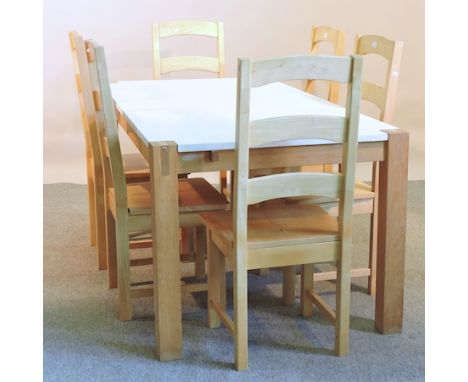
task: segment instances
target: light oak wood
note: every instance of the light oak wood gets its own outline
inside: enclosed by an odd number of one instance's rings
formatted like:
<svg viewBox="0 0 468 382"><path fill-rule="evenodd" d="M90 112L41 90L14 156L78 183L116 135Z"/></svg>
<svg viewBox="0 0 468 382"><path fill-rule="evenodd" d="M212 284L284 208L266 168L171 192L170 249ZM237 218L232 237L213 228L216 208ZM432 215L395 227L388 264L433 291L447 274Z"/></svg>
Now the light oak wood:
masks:
<svg viewBox="0 0 468 382"><path fill-rule="evenodd" d="M224 310L226 307L226 283L225 262L225 258L219 251L217 247L211 239L211 232L207 231L208 255L208 280L211 280L208 284L208 324L210 328L220 327L220 317L218 312L213 311L214 306L209 303L213 303L220 307Z"/></svg>
<svg viewBox="0 0 468 382"><path fill-rule="evenodd" d="M314 281L321 281L336 280L337 272L335 271L328 271L326 272L318 272L314 273L313 277ZM368 268L355 268L351 269L351 276L352 278L359 277L366 277L370 276L371 272L372 271Z"/></svg>
<svg viewBox="0 0 468 382"><path fill-rule="evenodd" d="M194 56L181 56L179 57L172 57L161 60L161 65L160 70L162 74L164 74L176 71L187 70L193 70L195 71L200 70L212 72L217 73L219 72L219 66L217 58L210 57Z"/></svg>
<svg viewBox="0 0 468 382"><path fill-rule="evenodd" d="M404 259L406 230L406 203L408 168L408 156L409 138L408 133L400 130L387 130L389 137L387 144L387 160L380 163L379 172L379 209L378 214L379 224L377 244L377 283L375 317L376 328L383 333L394 333L401 332L403 316L403 299L405 263Z"/></svg>
<svg viewBox="0 0 468 382"><path fill-rule="evenodd" d="M98 148L92 146L93 143L89 126L89 120L91 111L88 107L88 100L84 98L83 89L83 81L89 89L89 78L86 71L83 72L82 65L79 60L78 49L82 50L84 45L82 37L77 32L73 31L69 33L69 39L75 73L75 81L77 90L79 97L81 115L85 141L86 166L87 172L88 199L89 221L89 232L91 245L95 246L97 242L96 225L95 185L95 168L99 169L100 165L100 155L97 155L97 164L92 160L98 151ZM100 270L102 265L102 260L99 260Z"/></svg>
<svg viewBox="0 0 468 382"><path fill-rule="evenodd" d="M302 264L301 267L301 281L300 304L300 312L303 317L312 317L313 311L313 306L312 301L306 297L306 292L309 290L313 292L314 288L314 264Z"/></svg>
<svg viewBox="0 0 468 382"><path fill-rule="evenodd" d="M306 297L311 300L311 301L314 305L318 307L325 316L327 318L331 321L334 322L336 321L336 314L324 300L324 299L310 289L305 290L305 297Z"/></svg>
<svg viewBox="0 0 468 382"><path fill-rule="evenodd" d="M110 230L106 228L108 215L104 177L104 167L109 166L109 152L107 148L107 142L104 146L104 155L101 155L101 150L99 146L99 136L95 133L96 127L96 119L95 110L102 107L98 92L92 89L89 71L89 66L95 65L95 55L88 51L83 39L76 31L69 34L75 66L77 87L79 94L87 147L92 149L90 158L88 154L88 164L92 163L93 167L90 178L88 178L88 191L93 191L88 194L90 213L90 222L91 230L94 234L98 255L98 269L109 269L109 288L116 288L116 264L113 257L109 259L107 247L110 244L115 252L115 243L109 242L108 234ZM125 175L128 182L147 181L149 177L149 167L144 158L139 154L123 154ZM110 260L112 269L107 267ZM108 223L112 225L113 221Z"/></svg>
<svg viewBox="0 0 468 382"><path fill-rule="evenodd" d="M251 148L251 157L249 163L251 169L263 169L289 167L295 167L298 162L301 166L316 165L323 165L323 163L339 163L342 159L342 145L338 144L328 144L326 145L300 146L261 148ZM209 152L185 153L179 153L178 158L178 173L218 171L221 167L230 170L234 170L234 162L235 154L234 150L218 151L218 161L209 160ZM364 142L359 144L358 157L359 162L383 161L385 159L384 142Z"/></svg>
<svg viewBox="0 0 468 382"><path fill-rule="evenodd" d="M383 86L367 81L363 81L362 95L362 99L375 104L380 110L380 120L388 123L392 122L393 118L396 98L396 94L404 43L400 41L393 41L381 36L373 35L356 36L356 43L355 54L364 55L372 54L382 56L387 62L387 66L385 78Z"/></svg>
<svg viewBox="0 0 468 382"><path fill-rule="evenodd" d="M382 36L374 35L356 36L355 50L356 54L365 55L371 54L378 55L387 60L387 65L385 78L383 86L378 85L367 81L363 81L362 99L368 102L375 104L380 110L380 120L388 123L392 122L394 113L396 98L396 94L404 43L400 41L392 41ZM372 189L375 193L373 209L371 216L370 242L369 255L369 268L371 272L368 282L368 293L372 295L376 293L377 242L378 203L379 201L377 192L379 179L379 162L373 162L372 179Z"/></svg>
<svg viewBox="0 0 468 382"><path fill-rule="evenodd" d="M380 111L380 120L391 124L394 113L397 85L399 74L403 47L403 43L399 41L393 41L381 36L373 35L368 35L364 36L357 36L356 40L355 53L361 55L375 54L380 56L387 60L387 66L384 85L382 86L364 80L362 84L361 98L376 105ZM373 161L372 182L370 190L366 197L368 199L365 204L356 200L360 191L357 185L355 191L355 204L353 208L353 214L369 213L371 221L369 255L369 261L368 294L375 295L376 289L377 247L378 205L378 195L376 191L378 187L379 178L378 161ZM337 213L337 205L329 202L316 200L324 208L331 214ZM292 284L289 289L293 288ZM313 202L312 198L309 202Z"/></svg>
<svg viewBox="0 0 468 382"><path fill-rule="evenodd" d="M301 206L279 203L275 206L269 205L251 206L248 211L249 215L248 225L247 248L251 250L270 249L274 247L285 245L297 245L321 242L335 242L338 238L338 231L337 220L316 205ZM220 236L220 240L227 244L233 241L233 220L231 210L202 213L202 218L206 225L213 227L216 234Z"/></svg>
<svg viewBox="0 0 468 382"><path fill-rule="evenodd" d="M68 33L72 50L72 55L74 63L76 84L80 102L80 106L85 138L87 170L88 186L88 196L90 233L91 245L97 245L99 265L99 269L107 269L106 250L106 232L105 223L106 215L103 197L104 184L103 165L99 145L98 138L92 136L91 126L95 123L94 107L101 108L99 95L91 89L88 65L93 65L95 58L93 54L88 52L83 39L76 31ZM149 177L149 168L147 163L140 154L123 154L125 174L129 181L147 181Z"/></svg>
<svg viewBox="0 0 468 382"><path fill-rule="evenodd" d="M151 183L127 185L119 142L118 131L103 48L92 41L87 41L86 45L88 50L95 59L95 64L89 66L90 75L96 102L94 103L101 153L109 152L108 159L105 163L105 173L109 206L115 225L115 241L116 253L108 256L116 259L117 269L117 280L119 295L119 317L124 320L132 319L132 305L131 298L145 293L132 293L130 278L129 238L137 231L149 232L153 224L160 224L163 220L166 232L160 233L168 236L179 233L179 214L196 215L196 219L191 220L191 227L202 226L195 211L214 208L212 195L217 195L218 208L226 208L227 201L203 179L179 179L169 176L171 171L175 171L176 162L171 158L177 150L175 145L164 144L151 146L150 166L158 168ZM173 302L180 298L180 271L170 256L179 256L179 247L171 241L159 240L153 243L153 266L156 283L155 292L157 349L164 349L158 353L161 360L176 358L181 349L181 338L178 320L164 320L166 315L178 317L181 313L180 304ZM158 293L160 282L170 286L172 294ZM182 200L182 210L169 208L173 203L177 204L178 198ZM160 191L160 187L172 188L172 192L163 195ZM156 209L151 208L151 195L156 201ZM174 180L174 184L164 183ZM178 183L182 184L180 193Z"/></svg>
<svg viewBox="0 0 468 382"><path fill-rule="evenodd" d="M164 38L173 36L188 35L199 35L216 38L218 37L218 24L213 22L199 21L193 21L167 21L159 23L159 30L160 38Z"/></svg>
<svg viewBox="0 0 468 382"><path fill-rule="evenodd" d="M295 265L325 262L337 262L336 338L335 349L337 355L344 355L348 352L349 322L351 236L351 222L353 203L355 166L357 159L357 145L362 64L362 59L358 56L344 57L298 56L289 58L281 58L251 63L249 59L239 59L237 102L235 177L232 211L210 212L200 214L209 231L210 246L216 246L218 251L209 251L209 256L223 258L219 250L233 262L234 298L233 330L235 363L236 369L243 370L248 367L247 274L248 269L271 267L290 267ZM307 78L331 79L347 83L349 88L347 101L341 157L342 175L318 173L314 174L294 173L281 174L249 179L251 136L250 130L255 123L250 120L250 88L276 81ZM295 206L277 199L285 196L308 194L323 194L339 198L339 217L338 221L316 205ZM289 133L264 131L270 139L288 139ZM269 129L294 129L296 125L269 123ZM286 268L286 278L295 281L290 268ZM268 139L259 138L254 141L268 142ZM211 313L220 314L215 307ZM322 304L321 300L315 299L316 304ZM310 134L313 139L313 128L312 124ZM271 199L276 201L258 204ZM301 287L305 293L309 288ZM302 163L292 163L296 166Z"/></svg>
<svg viewBox="0 0 468 382"><path fill-rule="evenodd" d="M260 145L271 142L292 139L306 139L312 136L318 139L328 140L339 143L343 142L345 135L345 130L346 124L344 118L339 117L303 116L294 116L290 117L280 117L258 120L252 123L249 137L249 141L252 146ZM289 126L289 129L281 129L282 126Z"/></svg>
<svg viewBox="0 0 468 382"><path fill-rule="evenodd" d="M224 75L224 28L222 22L191 21L166 21L168 22L154 23L152 26L153 50L153 79L160 79L162 74L166 74L171 72L185 70L194 70L207 71L217 73L220 78ZM160 56L161 51L160 44L160 39L182 35L196 35L209 37L217 39L217 57L193 56L184 56L164 58Z"/></svg>
<svg viewBox="0 0 468 382"><path fill-rule="evenodd" d="M273 165L275 167L281 167L285 164L294 167L298 162L302 165L316 165L324 163L340 163L343 154L342 145L329 145L317 145L305 147L296 147L292 146L256 149L251 147L249 162L251 168L260 169ZM213 151L209 150L193 152L179 152L177 156L177 170L178 174L190 172L215 171L226 169L230 170L234 169L235 151L231 150ZM387 142L371 142L359 142L357 160L360 162L387 161ZM376 294L376 302L386 307L382 313L385 322L385 315L402 315L398 299L391 299L391 287L399 285L391 282L386 293ZM125 129L145 157L149 157L148 142L144 139L144 135L129 120ZM189 214L184 214L179 216L181 226L195 224L192 220L199 215ZM146 229L152 225L147 216L138 216L138 220ZM395 278L393 273L400 270L396 267L389 267L382 277ZM396 221L388 220L389 224L401 225L401 222L397 220L405 216L400 214L392 214L390 218L396 218ZM382 256L386 261L392 261L392 251L388 251L385 246ZM232 271L234 267L230 258L226 258L226 268ZM163 238L173 241L177 244L179 240L179 235ZM407 182L401 177L394 177L395 186L400 182ZM165 317L169 319L182 321L180 317ZM401 330L401 327L394 326L393 330ZM378 191L382 188L384 184L378 184ZM381 331L382 326L376 326L377 331ZM215 235L212 239L218 246ZM224 248L223 252L229 253L229 249ZM178 262L178 258L174 256L173 261ZM164 293L164 285L160 293ZM177 204L171 207L177 209ZM398 322L402 322L401 316ZM179 354L179 358L183 355Z"/></svg>
<svg viewBox="0 0 468 382"><path fill-rule="evenodd" d="M196 245L195 254L195 277L198 279L204 279L206 275L205 266L205 262L207 254L206 231L204 226L200 226L195 228L195 247Z"/></svg>
<svg viewBox="0 0 468 382"><path fill-rule="evenodd" d="M188 178L179 180L178 185L179 192L178 196L179 200L179 212L183 213L198 212L203 211L218 210L222 204L227 207L225 198L217 191L212 187L210 183L203 178ZM128 211L130 215L147 215L151 214L151 191L149 182L143 183L135 183L127 186ZM115 206L115 197L113 187L109 191L109 197Z"/></svg>
<svg viewBox="0 0 468 382"><path fill-rule="evenodd" d="M155 240L153 251L155 294L154 293L156 350L159 360L168 360L177 359L182 350L182 338L181 321L170 317L181 317L180 267L178 263L172 261L171 256L178 256L179 250L177 243L166 240ZM177 177L169 175L176 171L174 158L178 149L173 142L162 142L158 144L151 144L150 153L152 158L150 164L152 170L151 191L154 201L152 216L152 226L164 231L156 233L162 237L173 236L177 234L179 226L179 216L178 211L168 207L178 204ZM160 293L160 285L165 285L168 293ZM162 194L161 189L169 191Z"/></svg>
<svg viewBox="0 0 468 382"><path fill-rule="evenodd" d="M345 34L340 30L327 26L313 26L311 33L311 41L310 54L319 54L319 49L322 44L330 44L333 48L333 54L339 56L344 55L344 50ZM334 103L338 103L339 99L339 93L340 87L339 83L332 81L328 83L329 92L328 90L328 100ZM306 84L306 92L313 94L315 90L315 80L309 80Z"/></svg>
<svg viewBox="0 0 468 382"><path fill-rule="evenodd" d="M211 308L215 310L218 316L229 331L232 335L235 331L235 325L231 318L230 318L226 312L219 304L212 300L209 300L209 304Z"/></svg>
<svg viewBox="0 0 468 382"><path fill-rule="evenodd" d="M248 196L248 204L255 204L267 200L291 197L297 197L309 195L313 195L324 198L336 198L341 194L342 174L324 173L279 173L281 174L270 175L254 178L249 181L247 190Z"/></svg>
<svg viewBox="0 0 468 382"><path fill-rule="evenodd" d="M224 26L223 22L194 21L164 21L166 22L154 23L152 27L153 53L153 79L160 79L161 75L176 71L186 71L191 70L217 73L218 77L224 77L225 65L224 40ZM217 43L217 57L193 56L184 56L161 58L161 39L182 35L194 35L203 36L216 39ZM225 169L219 173L220 190L223 194L227 187L227 175Z"/></svg>
<svg viewBox="0 0 468 382"><path fill-rule="evenodd" d="M312 63L307 59L311 56L302 56L297 56L289 57L286 59L272 59L260 61L252 64L252 87L258 87L272 82L307 79L327 80L345 83L350 80L351 70L351 65L347 57L321 56L315 56L317 59L316 63Z"/></svg>

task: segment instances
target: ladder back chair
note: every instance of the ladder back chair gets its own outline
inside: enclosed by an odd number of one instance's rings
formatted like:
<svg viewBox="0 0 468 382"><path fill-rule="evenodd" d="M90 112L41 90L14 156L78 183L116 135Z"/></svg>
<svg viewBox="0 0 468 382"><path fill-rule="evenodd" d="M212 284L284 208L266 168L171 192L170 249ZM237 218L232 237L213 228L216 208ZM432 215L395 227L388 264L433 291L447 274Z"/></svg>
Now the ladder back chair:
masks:
<svg viewBox="0 0 468 382"><path fill-rule="evenodd" d="M310 54L319 54L319 49L322 44L330 44L333 48L333 54L339 56L344 55L344 51L345 35L343 31L327 26L313 26L311 34L311 43ZM340 86L335 82L328 82L328 100L334 103L338 103ZM309 80L306 84L306 92L310 93L314 93L315 87L315 80Z"/></svg>
<svg viewBox="0 0 468 382"><path fill-rule="evenodd" d="M167 22L155 23L152 26L153 52L153 79L160 79L161 75L176 71L185 71L189 70L200 71L207 71L217 73L219 77L224 77L224 28L222 22L194 21L165 21ZM197 56L182 56L161 58L160 39L182 35L193 35L204 36L217 39L217 57Z"/></svg>
<svg viewBox="0 0 468 382"><path fill-rule="evenodd" d="M357 36L356 41L355 54L360 55L376 54L387 60L387 65L384 85L382 86L366 81L362 81L361 99L374 104L380 109L380 121L391 123L394 112L397 85L403 48L403 42L390 40L384 37L375 35L368 35L364 36ZM376 269L377 261L378 189L379 176L378 171L378 162L373 162L372 167L372 180L370 185L357 179L355 187L355 200L352 214L370 214L370 221L369 261L367 267L353 268L351 272L352 277L367 277L368 281L367 291L371 295L375 295L376 289ZM326 209L331 214L337 214L337 203L329 200L310 200ZM316 281L335 280L337 271L328 271L326 272L317 272L314 276ZM294 277L287 278L289 285L285 285L285 294L294 295Z"/></svg>
<svg viewBox="0 0 468 382"><path fill-rule="evenodd" d="M208 244L208 319L209 327L218 327L222 321L234 337L235 368L241 370L248 368L247 270L267 267L302 266L301 301L301 314L308 318L312 313L312 304L316 306L335 322L335 354L342 356L348 353L349 329L351 230L354 183L357 149L362 60L359 56L340 57L303 55L252 62L248 59L239 59L238 76L236 124L236 157L234 191L232 211L219 211L200 214L207 228ZM349 84L345 117L301 115L297 116L286 116L256 120L250 120L250 89L280 81L305 79L331 80ZM292 172L249 178L249 154L256 146L284 140L318 138L343 144L343 173L316 173ZM336 313L313 291L313 263L335 262L338 270ZM307 195L317 195L339 199L339 219L332 217L317 205L301 206L283 204L283 198ZM233 266L234 311L232 320L226 312L226 292L225 267L226 259ZM268 204L273 199L275 204Z"/></svg>
<svg viewBox="0 0 468 382"><path fill-rule="evenodd" d="M362 55L374 54L383 57L387 62L386 74L383 86L367 81L363 80L362 86L361 99L374 104L378 107L380 112L379 119L384 122L392 123L394 113L398 80L404 43L400 41L393 41L382 36L374 35L356 36L356 43L355 54ZM370 235L369 262L368 293L374 296L376 288L377 245L378 207L378 187L379 183L378 162L374 162L372 166L372 182L370 187L361 182L362 189L373 194L373 202L371 214Z"/></svg>
<svg viewBox="0 0 468 382"><path fill-rule="evenodd" d="M319 49L322 44L328 44L332 46L334 55L341 56L344 54L344 41L345 37L343 31L327 26L313 26L311 33L311 41L310 54L319 54ZM295 299L295 281L296 269L291 267L283 269L284 286L283 295L285 304L292 305ZM338 103L339 95L339 84L335 82L327 81L328 89L328 101ZM258 176L291 171L296 170L289 168L277 168L273 169L251 170L251 176ZM306 166L302 168L306 171L315 171L320 168L327 172L333 172L333 165L326 164L324 165ZM314 93L316 80L306 80L306 92L310 93ZM262 269L258 271L260 275L264 275L268 274L268 269Z"/></svg>
<svg viewBox="0 0 468 382"><path fill-rule="evenodd" d="M196 21L164 21L166 22L154 23L152 27L153 55L153 79L160 79L161 75L177 71L205 71L215 73L220 77L224 77L225 60L224 53L224 26L223 22ZM191 56L161 57L161 39L163 39L182 35L203 36L217 39L217 57L197 56ZM227 171L220 171L220 188L222 192L227 192Z"/></svg>
<svg viewBox="0 0 468 382"><path fill-rule="evenodd" d="M380 111L380 120L388 123L392 122L394 113L397 87L404 43L400 41L393 41L382 36L373 35L356 36L356 45L355 54L363 55L374 54L383 57L387 62L387 68L384 85L382 86L376 84L368 81L363 81L362 88L362 99L376 105Z"/></svg>
<svg viewBox="0 0 468 382"><path fill-rule="evenodd" d="M320 54L320 47L325 44L330 45L333 49L333 55L340 56L344 55L345 34L341 30L328 26L323 25L321 26L316 26L312 27L311 36L311 41L310 54ZM328 101L338 104L340 87L339 83L328 81L327 83L328 89L328 93L327 97ZM306 82L306 92L313 94L315 91L316 80L310 80ZM323 167L323 171L329 172L333 172L333 165L329 164L325 164ZM314 171L314 166L308 167L305 169Z"/></svg>
<svg viewBox="0 0 468 382"><path fill-rule="evenodd" d="M93 246L97 245L98 253L98 263L99 269L106 269L105 240L105 227L103 224L103 184L104 180L97 136L93 138L89 125L95 123L95 118L94 111L92 107L92 94L90 87L88 68L88 58L83 38L75 31L69 32L69 38L75 73L75 79L77 91L80 103L80 110L85 138L88 192L89 219L90 239ZM124 154L124 163L126 176L129 181L138 181L149 179L148 165L140 154Z"/></svg>
<svg viewBox="0 0 468 382"><path fill-rule="evenodd" d="M109 155L104 167L109 206L108 210L107 224L109 268L111 277L118 286L119 302L119 317L123 320L130 320L132 316L132 306L131 299L146 296L156 295L152 288L139 288L151 282L143 282L131 283L130 276L130 269L129 238L132 234L139 233L151 232L151 194L153 193L148 182L127 184L123 169L123 165L118 133L118 129L107 71L104 49L92 41L86 41L88 52L93 58L90 63L89 68L92 85L100 146L102 152L108 151ZM226 199L203 178L179 179L179 218L181 227L204 229L200 219L197 212L219 209L225 209L228 205ZM194 284L183 284L184 289L191 292L196 291L206 290L206 283L199 282ZM198 251L203 251L206 246L206 242L198 242ZM145 260L135 260L135 265L143 265L151 263Z"/></svg>

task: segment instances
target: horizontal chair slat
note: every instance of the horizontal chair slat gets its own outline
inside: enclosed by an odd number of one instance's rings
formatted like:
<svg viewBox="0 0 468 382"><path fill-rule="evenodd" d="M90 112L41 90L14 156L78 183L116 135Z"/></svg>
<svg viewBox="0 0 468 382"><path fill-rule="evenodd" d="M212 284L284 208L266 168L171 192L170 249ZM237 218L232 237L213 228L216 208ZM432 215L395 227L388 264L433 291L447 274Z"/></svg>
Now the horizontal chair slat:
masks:
<svg viewBox="0 0 468 382"><path fill-rule="evenodd" d="M325 116L288 116L271 118L256 120L251 122L249 132L249 146L255 146L271 142L294 139L321 139L330 140L334 142L341 143L345 140L346 125L345 118L341 117Z"/></svg>
<svg viewBox="0 0 468 382"><path fill-rule="evenodd" d="M340 195L342 184L342 175L331 173L283 173L272 175L249 179L248 182L248 204L255 204L263 201L285 197L315 195L336 198Z"/></svg>
<svg viewBox="0 0 468 382"><path fill-rule="evenodd" d="M264 85L269 83L282 81L311 79L318 80L328 80L346 83L350 82L351 74L351 61L350 57L323 56L314 56L312 61L310 55L305 56L301 56L263 60L252 63L252 71L251 86L256 87Z"/></svg>
<svg viewBox="0 0 468 382"><path fill-rule="evenodd" d="M218 59L214 57L194 56L180 56L176 57L172 57L161 59L161 73L165 74L170 72L184 70L204 70L212 72L218 72L219 68Z"/></svg>
<svg viewBox="0 0 468 382"><path fill-rule="evenodd" d="M383 56L388 60L392 59L395 42L386 38L382 36L376 35L367 35L365 36L360 36L358 42L359 44L357 48L358 53L362 55L374 53L375 54L379 54Z"/></svg>
<svg viewBox="0 0 468 382"><path fill-rule="evenodd" d="M370 82L363 81L362 85L361 94L361 98L376 104L381 110L385 107L386 96L386 92L384 88L380 86Z"/></svg>
<svg viewBox="0 0 468 382"><path fill-rule="evenodd" d="M341 241L330 241L329 242L295 245L289 247L286 252L281 246L250 250L247 259L247 269L259 269L267 267L279 267L312 263L319 264L317 263L333 262L337 261Z"/></svg>
<svg viewBox="0 0 468 382"><path fill-rule="evenodd" d="M167 22L163 22L159 24L159 28L160 37L162 38L179 35L199 35L211 37L217 37L218 33L218 28L217 23L213 22L199 21L169 21Z"/></svg>

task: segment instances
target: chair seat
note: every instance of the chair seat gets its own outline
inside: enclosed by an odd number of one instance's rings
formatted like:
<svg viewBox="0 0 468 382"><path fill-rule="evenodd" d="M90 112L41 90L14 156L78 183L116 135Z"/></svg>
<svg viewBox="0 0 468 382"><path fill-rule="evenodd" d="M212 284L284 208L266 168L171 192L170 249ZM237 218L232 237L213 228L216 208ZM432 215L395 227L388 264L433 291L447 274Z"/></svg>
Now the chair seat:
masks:
<svg viewBox="0 0 468 382"><path fill-rule="evenodd" d="M225 209L229 205L224 196L219 193L210 183L203 178L191 178L189 179L183 179L178 181L179 197L179 212L184 213ZM127 192L129 215L151 215L151 187L149 182L137 183L127 185ZM109 189L109 197L113 205L115 205L114 189Z"/></svg>
<svg viewBox="0 0 468 382"><path fill-rule="evenodd" d="M317 205L302 205L298 206L290 205L286 206L279 202L273 204L268 202L255 206L250 206L248 214L248 249L255 249L333 241L339 240L337 219L331 216ZM227 248L232 247L233 235L232 228L233 220L231 211L214 211L200 214L201 219L214 235L226 242Z"/></svg>

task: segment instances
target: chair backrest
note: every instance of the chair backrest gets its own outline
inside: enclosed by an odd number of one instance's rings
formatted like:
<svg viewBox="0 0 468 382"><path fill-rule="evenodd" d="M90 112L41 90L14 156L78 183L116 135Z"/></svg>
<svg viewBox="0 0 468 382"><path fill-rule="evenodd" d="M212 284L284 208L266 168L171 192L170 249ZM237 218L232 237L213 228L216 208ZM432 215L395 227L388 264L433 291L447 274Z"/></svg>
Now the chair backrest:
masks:
<svg viewBox="0 0 468 382"><path fill-rule="evenodd" d="M313 26L311 34L311 43L310 54L319 54L319 46L324 43L329 44L333 47L333 54L339 56L344 55L344 50L345 36L343 31L327 26ZM328 82L328 100L334 103L338 103L339 99L339 84L335 82ZM313 93L315 88L315 80L308 80L306 86L306 92Z"/></svg>
<svg viewBox="0 0 468 382"><path fill-rule="evenodd" d="M161 75L172 72L177 71L193 70L198 71L207 71L217 73L219 77L224 77L224 28L222 22L192 21L168 21L166 22L156 23L152 25L153 54L153 75L154 79L160 79ZM217 57L197 56L181 56L161 58L160 53L160 39L182 35L195 35L204 36L217 39Z"/></svg>
<svg viewBox="0 0 468 382"><path fill-rule="evenodd" d="M399 41L393 41L381 36L375 35L356 36L356 44L355 53L360 55L375 54L380 56L387 60L387 71L383 87L371 82L363 81L362 86L362 99L370 102L376 105L380 111L380 120L391 123L393 118L399 74L403 48L403 42Z"/></svg>
<svg viewBox="0 0 468 382"><path fill-rule="evenodd" d="M69 33L69 37L75 73L75 78L77 90L80 102L80 108L85 138L86 152L87 158L90 159L94 166L93 172L100 171L102 165L102 161L99 144L99 139L97 134L96 117L88 67L88 56L83 38L77 32L73 31Z"/></svg>
<svg viewBox="0 0 468 382"><path fill-rule="evenodd" d="M286 57L252 62L248 59L239 59L238 74L236 124L236 155L233 212L233 223L237 253L246 249L247 239L247 213L248 205L267 200L295 196L318 195L339 199L340 232L350 232L357 147L362 64L362 58L358 56L341 57L309 55L305 56ZM250 90L273 82L306 79L330 80L348 84L348 90L345 117L302 115L277 117L250 121ZM293 139L326 139L343 145L342 174L320 172L316 173L293 172L270 175L249 179L249 151L251 147L279 141Z"/></svg>
<svg viewBox="0 0 468 382"><path fill-rule="evenodd" d="M98 133L100 149L104 159L104 164L106 184L107 188L111 186L114 188L114 192L117 209L122 208L127 208L127 188L121 151L118 133L118 128L111 91L106 62L104 48L91 40L87 40L85 43L89 59L88 62L89 73L93 98L93 104L96 115L96 125Z"/></svg>

